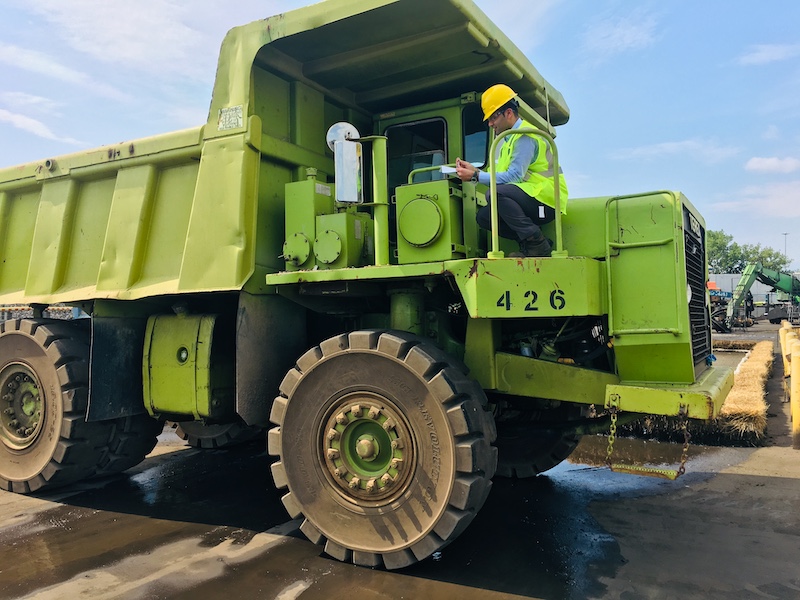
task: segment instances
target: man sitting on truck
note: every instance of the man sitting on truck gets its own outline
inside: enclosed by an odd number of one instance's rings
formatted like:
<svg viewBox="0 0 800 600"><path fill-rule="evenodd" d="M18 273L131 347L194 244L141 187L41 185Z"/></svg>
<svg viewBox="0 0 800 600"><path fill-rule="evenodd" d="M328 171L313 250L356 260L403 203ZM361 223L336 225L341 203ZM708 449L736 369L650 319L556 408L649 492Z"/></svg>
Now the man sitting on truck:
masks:
<svg viewBox="0 0 800 600"><path fill-rule="evenodd" d="M496 167L498 223L498 232L501 237L518 241L521 251L510 253L509 257L541 257L550 256L552 249L551 242L543 235L540 226L555 220L554 179L551 149L548 140L535 134L509 135L501 145ZM498 84L490 87L482 95L481 104L485 120L496 135L511 129L535 127L519 117L519 105L516 94L508 85ZM490 173L482 171L459 158L456 161L456 173L461 180L490 185ZM490 194L486 191L487 205L477 211L477 221L480 228L491 230L491 217ZM561 213L565 213L568 193L563 174L559 177Z"/></svg>

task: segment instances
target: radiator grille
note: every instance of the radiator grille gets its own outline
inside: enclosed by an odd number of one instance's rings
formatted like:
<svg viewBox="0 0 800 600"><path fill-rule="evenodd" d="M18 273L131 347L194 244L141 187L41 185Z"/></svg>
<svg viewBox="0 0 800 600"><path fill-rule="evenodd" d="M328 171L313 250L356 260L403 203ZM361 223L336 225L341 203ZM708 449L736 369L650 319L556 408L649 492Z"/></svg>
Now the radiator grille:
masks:
<svg viewBox="0 0 800 600"><path fill-rule="evenodd" d="M693 360L695 365L704 361L711 352L711 337L709 309L706 305L706 283L705 278L706 250L704 244L705 230L691 213L685 205L683 209L685 253L687 283L691 291L691 300L689 304L689 313L691 333Z"/></svg>

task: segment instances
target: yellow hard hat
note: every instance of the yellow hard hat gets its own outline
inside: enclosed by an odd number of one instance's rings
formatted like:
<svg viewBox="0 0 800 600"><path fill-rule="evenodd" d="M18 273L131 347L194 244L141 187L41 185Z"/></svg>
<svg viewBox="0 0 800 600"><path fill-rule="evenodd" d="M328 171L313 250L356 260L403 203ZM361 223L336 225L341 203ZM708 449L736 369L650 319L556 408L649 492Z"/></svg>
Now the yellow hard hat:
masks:
<svg viewBox="0 0 800 600"><path fill-rule="evenodd" d="M484 113L484 121L486 121L499 109L504 105L517 96L516 92L508 86L504 84L497 84L490 87L482 94L481 101L481 107Z"/></svg>

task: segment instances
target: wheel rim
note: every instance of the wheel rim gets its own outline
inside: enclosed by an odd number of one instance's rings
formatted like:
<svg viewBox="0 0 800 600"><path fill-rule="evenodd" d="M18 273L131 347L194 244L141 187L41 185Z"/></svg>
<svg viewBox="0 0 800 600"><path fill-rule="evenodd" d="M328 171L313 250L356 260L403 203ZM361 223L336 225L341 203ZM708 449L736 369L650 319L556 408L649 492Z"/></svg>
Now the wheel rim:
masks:
<svg viewBox="0 0 800 600"><path fill-rule="evenodd" d="M0 372L0 392L2 396L2 412L0 416L0 437L5 445L14 450L24 450L33 444L42 429L44 404L38 379L33 371L22 363L9 363Z"/></svg>
<svg viewBox="0 0 800 600"><path fill-rule="evenodd" d="M379 505L391 502L407 489L413 469L415 449L410 426L400 410L381 395L368 392L358 392L346 395L336 400L321 423L322 453L321 460L325 465L328 476L341 496L349 502L361 505Z"/></svg>

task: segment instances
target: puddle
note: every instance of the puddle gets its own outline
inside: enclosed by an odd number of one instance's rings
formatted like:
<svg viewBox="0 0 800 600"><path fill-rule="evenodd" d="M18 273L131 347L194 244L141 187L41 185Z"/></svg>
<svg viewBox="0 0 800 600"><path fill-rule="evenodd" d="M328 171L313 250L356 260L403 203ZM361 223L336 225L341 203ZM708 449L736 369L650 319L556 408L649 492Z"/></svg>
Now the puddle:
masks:
<svg viewBox="0 0 800 600"><path fill-rule="evenodd" d="M741 363L743 363L749 355L749 350L738 350L718 349L714 349L714 355L717 359L713 365L717 367L723 367L737 369Z"/></svg>
<svg viewBox="0 0 800 600"><path fill-rule="evenodd" d="M671 465L677 465L680 461L682 450L682 444L618 437L614 441L612 460L615 463L662 466ZM606 466L608 440L606 436L584 436L571 456L567 459L569 463L593 466ZM688 456L690 461L715 450L709 447L690 444Z"/></svg>

